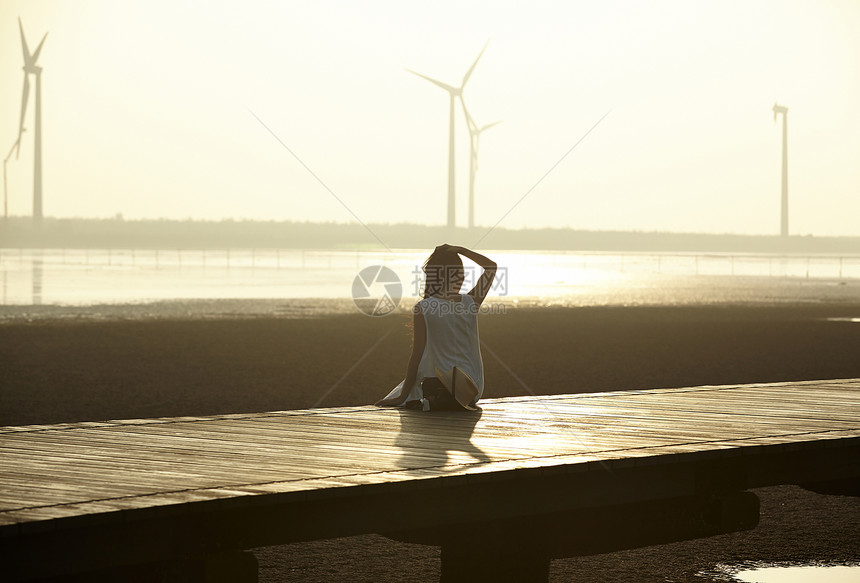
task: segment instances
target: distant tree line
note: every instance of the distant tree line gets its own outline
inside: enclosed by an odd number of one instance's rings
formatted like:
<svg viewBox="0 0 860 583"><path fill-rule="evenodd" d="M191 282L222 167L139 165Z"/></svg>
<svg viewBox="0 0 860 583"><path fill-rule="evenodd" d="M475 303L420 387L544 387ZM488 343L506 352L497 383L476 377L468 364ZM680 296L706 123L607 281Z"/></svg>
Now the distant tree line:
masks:
<svg viewBox="0 0 860 583"><path fill-rule="evenodd" d="M206 221L95 219L68 219L46 218L38 228L29 218L13 217L5 221L0 218L0 248L86 248L217 249L236 248L385 249L379 240L392 249L430 249L443 242L472 246L480 239L479 248L506 250L548 250L637 252L809 253L860 253L860 237L765 236L753 235L602 231L575 230L563 228L515 229L477 227L473 229L403 223L395 224L369 224L368 228L356 223L230 220Z"/></svg>

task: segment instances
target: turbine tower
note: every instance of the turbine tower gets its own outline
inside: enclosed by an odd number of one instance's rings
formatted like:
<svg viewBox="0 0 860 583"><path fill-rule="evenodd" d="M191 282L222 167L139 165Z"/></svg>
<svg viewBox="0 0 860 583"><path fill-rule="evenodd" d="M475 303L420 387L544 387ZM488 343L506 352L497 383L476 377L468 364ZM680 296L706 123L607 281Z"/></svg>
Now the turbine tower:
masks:
<svg viewBox="0 0 860 583"><path fill-rule="evenodd" d="M435 84L449 93L449 144L448 167L448 193L447 226L452 229L455 225L455 104L457 97L462 98L462 92L481 56L486 48L486 43L475 60L464 76L459 87L452 86L427 76L408 69L407 71Z"/></svg>
<svg viewBox="0 0 860 583"><path fill-rule="evenodd" d="M476 173L478 168L478 154L480 134L486 130L500 123L501 120L479 127L470 114L461 95L460 98L470 135L470 166L469 189L469 208L468 225L470 229L474 228L474 190Z"/></svg>
<svg viewBox="0 0 860 583"><path fill-rule="evenodd" d="M42 154L41 131L41 68L36 63L47 35L47 31L35 51L31 54L28 47L20 17L18 18L24 61L24 78L19 129L16 151L16 160L20 151L22 134L25 130L24 124L29 95L29 75L35 75L35 87L34 106L35 110L34 125L34 171L33 194L33 219L36 224L40 224L42 219Z"/></svg>
<svg viewBox="0 0 860 583"><path fill-rule="evenodd" d="M774 103L772 110L774 115L774 122L776 122L778 114L783 114L782 164L781 177L781 224L780 233L782 237L787 237L789 233L788 230L788 170L787 166L788 162L787 143L787 117L788 107Z"/></svg>

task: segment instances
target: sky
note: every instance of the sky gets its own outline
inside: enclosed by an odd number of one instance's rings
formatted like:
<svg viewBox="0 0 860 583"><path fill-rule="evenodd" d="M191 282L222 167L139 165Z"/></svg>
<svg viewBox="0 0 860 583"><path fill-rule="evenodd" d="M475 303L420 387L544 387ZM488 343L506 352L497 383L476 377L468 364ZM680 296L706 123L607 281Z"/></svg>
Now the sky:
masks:
<svg viewBox="0 0 860 583"><path fill-rule="evenodd" d="M774 122L773 103L788 106L790 232L803 235L860 235L860 1L845 1L463 2L202 1L176 0L4 0L0 5L0 149L5 157L18 135L23 75L18 20L20 16L31 51L49 31L39 59L42 70L44 209L45 216L220 220L235 219L444 224L446 220L449 104L447 92L407 72L407 68L456 86L487 42L487 46L464 91L465 100L478 125L502 121L481 135L474 221L481 226L755 234L779 233L782 120ZM6 164L9 214L28 215L32 211L34 96L31 89L21 151ZM467 225L469 140L459 103L456 116L457 225Z"/></svg>

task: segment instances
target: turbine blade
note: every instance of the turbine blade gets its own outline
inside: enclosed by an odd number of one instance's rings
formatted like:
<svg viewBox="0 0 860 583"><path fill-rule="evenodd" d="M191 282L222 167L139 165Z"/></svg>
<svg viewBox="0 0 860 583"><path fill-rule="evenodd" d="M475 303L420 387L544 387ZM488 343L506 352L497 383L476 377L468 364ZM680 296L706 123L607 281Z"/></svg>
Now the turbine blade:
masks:
<svg viewBox="0 0 860 583"><path fill-rule="evenodd" d="M479 129L479 132L482 132L496 125L500 124L503 121L501 120L488 124L484 126Z"/></svg>
<svg viewBox="0 0 860 583"><path fill-rule="evenodd" d="M33 65L35 65L38 59L39 55L48 33L46 32L35 51L32 56L31 61Z"/></svg>
<svg viewBox="0 0 860 583"><path fill-rule="evenodd" d="M477 125L469 112L461 92L459 98L466 118L468 128L470 133L474 133L477 129Z"/></svg>
<svg viewBox="0 0 860 583"><path fill-rule="evenodd" d="M21 106L21 113L19 125L18 143L17 147L16 160L20 151L20 145L21 137L24 131L24 125L29 93L29 76L25 71L24 76L24 81Z"/></svg>
<svg viewBox="0 0 860 583"><path fill-rule="evenodd" d="M4 163L8 162L9 159L16 150L20 141L21 140L16 140L16 142L12 144L12 145L5 159L4 158Z"/></svg>
<svg viewBox="0 0 860 583"><path fill-rule="evenodd" d="M471 66L466 73L461 84L461 89L465 86L469 79L478 62L486 49L489 42L489 38Z"/></svg>
<svg viewBox="0 0 860 583"><path fill-rule="evenodd" d="M429 77L425 75L421 74L407 68L406 71L411 73L424 79L450 92L456 92L457 88L454 87Z"/></svg>
<svg viewBox="0 0 860 583"><path fill-rule="evenodd" d="M19 23L19 27L22 45L22 49L24 56L25 64L30 64L30 54L28 46L26 40L21 19L20 16L18 19Z"/></svg>

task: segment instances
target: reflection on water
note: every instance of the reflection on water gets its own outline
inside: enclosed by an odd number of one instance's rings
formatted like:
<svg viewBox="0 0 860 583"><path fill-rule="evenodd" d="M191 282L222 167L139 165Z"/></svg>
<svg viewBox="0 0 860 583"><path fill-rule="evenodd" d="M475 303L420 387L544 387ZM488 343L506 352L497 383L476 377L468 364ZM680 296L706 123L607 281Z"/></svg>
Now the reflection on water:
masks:
<svg viewBox="0 0 860 583"><path fill-rule="evenodd" d="M0 249L4 305L83 305L136 303L182 299L349 298L356 274L365 266L383 264L395 271L403 284L404 298L417 298L422 288L420 267L429 252L425 250L400 250L393 252L314 250L166 250L162 249L80 250L38 250ZM823 283L833 287L832 296L850 296L860 282L860 256L787 256L704 254L621 254L558 252L485 252L501 266L492 298L539 298L544 304L560 299L579 305L602 303L663 303L667 300L698 303L735 285L757 280L766 287Z"/></svg>
<svg viewBox="0 0 860 583"><path fill-rule="evenodd" d="M780 566L751 569L740 571L735 576L737 581L748 583L855 583L860 581L860 566L823 566L811 565L809 566Z"/></svg>
<svg viewBox="0 0 860 583"><path fill-rule="evenodd" d="M43 267L43 259L40 253L32 258L32 305L42 305Z"/></svg>

